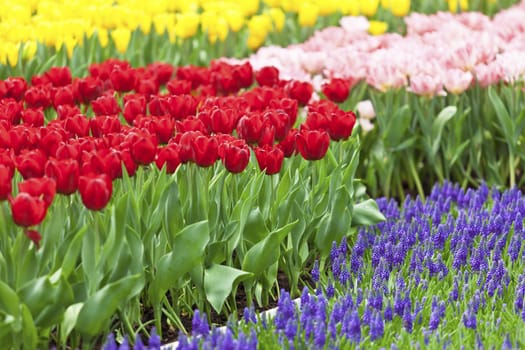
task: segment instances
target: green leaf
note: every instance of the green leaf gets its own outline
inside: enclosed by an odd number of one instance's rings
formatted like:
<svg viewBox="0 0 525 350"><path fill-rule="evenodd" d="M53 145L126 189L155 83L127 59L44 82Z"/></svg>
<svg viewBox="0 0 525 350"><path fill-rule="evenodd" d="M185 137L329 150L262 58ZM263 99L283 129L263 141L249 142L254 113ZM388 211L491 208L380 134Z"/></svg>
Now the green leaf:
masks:
<svg viewBox="0 0 525 350"><path fill-rule="evenodd" d="M74 237L70 244L64 257L62 261L62 274L67 278L73 271L76 267L78 262L78 256L81 248L82 240L84 235L87 230L87 226L85 224Z"/></svg>
<svg viewBox="0 0 525 350"><path fill-rule="evenodd" d="M129 294L134 288L137 283L141 283L141 277L139 274L126 277L116 282L107 285L88 298L79 312L75 328L80 332L86 335L95 336L104 331L107 327L111 317L124 302L134 296Z"/></svg>
<svg viewBox="0 0 525 350"><path fill-rule="evenodd" d="M244 257L242 264L242 270L250 272L257 276L261 274L270 266L274 263L279 260L280 254L279 246L283 240L290 232L299 220L295 220L295 221L281 228L270 233L266 238L259 242L249 249Z"/></svg>
<svg viewBox="0 0 525 350"><path fill-rule="evenodd" d="M220 313L227 298L235 290L238 283L252 275L251 273L223 265L214 264L204 272L204 287L207 299L217 313Z"/></svg>
<svg viewBox="0 0 525 350"><path fill-rule="evenodd" d="M352 226L361 225L374 225L387 219L384 216L380 211L375 200L369 199L354 205L353 209L352 222Z"/></svg>
<svg viewBox="0 0 525 350"><path fill-rule="evenodd" d="M435 119L432 124L432 141L431 148L433 157L437 154L439 147L441 143L441 137L445 124L456 114L457 110L457 106L447 106L441 111Z"/></svg>
<svg viewBox="0 0 525 350"><path fill-rule="evenodd" d="M30 311L25 304L20 305L22 320L22 328L23 326L22 338L25 349L35 349L37 345L38 338L37 334L37 330Z"/></svg>
<svg viewBox="0 0 525 350"><path fill-rule="evenodd" d="M204 252L209 240L209 233L208 222L205 220L187 226L174 237L173 242L173 251L161 257L156 266L156 274L154 279L151 284L149 291L154 303L160 303L163 295L170 288L175 286L178 279L193 269L195 265L204 263Z"/></svg>
<svg viewBox="0 0 525 350"><path fill-rule="evenodd" d="M84 304L85 303L78 303L70 305L65 311L64 316L61 325L60 340L62 344L65 344L70 333L74 329L80 312Z"/></svg>
<svg viewBox="0 0 525 350"><path fill-rule="evenodd" d="M15 291L11 289L8 285L1 281L0 282L0 310L8 314L13 316L15 319L21 317L19 308L20 302L18 297Z"/></svg>
<svg viewBox="0 0 525 350"><path fill-rule="evenodd" d="M269 231L266 226L265 222L259 207L255 207L257 208L252 209L247 217L243 232L243 238L248 241L254 244L258 242L268 235Z"/></svg>
<svg viewBox="0 0 525 350"><path fill-rule="evenodd" d="M489 98L495 110L498 121L503 131L504 136L507 142L512 143L513 148L515 141L513 136L514 132L514 124L512 119L503 103L501 99L496 93L492 87L489 87L488 92Z"/></svg>
<svg viewBox="0 0 525 350"><path fill-rule="evenodd" d="M29 309L33 317L35 324L41 327L51 327L59 321L65 310L73 301L73 291L71 287L59 271L58 280L54 284L49 276L41 277L25 284L18 292L20 299Z"/></svg>

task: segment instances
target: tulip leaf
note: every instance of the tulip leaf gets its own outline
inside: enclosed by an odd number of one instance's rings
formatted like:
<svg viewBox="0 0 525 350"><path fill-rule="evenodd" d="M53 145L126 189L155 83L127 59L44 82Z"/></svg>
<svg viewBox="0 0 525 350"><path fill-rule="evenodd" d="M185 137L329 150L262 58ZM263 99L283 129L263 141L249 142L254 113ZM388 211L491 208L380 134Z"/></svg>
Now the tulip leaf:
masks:
<svg viewBox="0 0 525 350"><path fill-rule="evenodd" d="M85 303L76 303L71 305L65 310L63 319L61 323L61 327L60 338L61 343L65 344L70 333L74 329L80 312L84 304Z"/></svg>
<svg viewBox="0 0 525 350"><path fill-rule="evenodd" d="M61 265L62 273L66 279L71 273L72 273L76 266L78 262L78 256L81 248L82 240L84 235L87 230L87 226L85 224L75 235L73 239L69 245L66 253L62 261L62 267Z"/></svg>
<svg viewBox="0 0 525 350"><path fill-rule="evenodd" d="M16 320L21 316L19 307L20 303L16 292L9 287L8 285L1 281L0 282L0 310L9 315L12 315Z"/></svg>
<svg viewBox="0 0 525 350"><path fill-rule="evenodd" d="M22 333L23 344L24 344L23 348L28 349L35 349L37 346L38 337L36 328L31 313L28 308L25 304L21 304L20 307L21 311L23 332Z"/></svg>
<svg viewBox="0 0 525 350"><path fill-rule="evenodd" d="M358 204L354 204L353 209L352 222L352 226L361 225L374 225L378 223L386 220L385 216L381 213L375 200L371 199L368 199Z"/></svg>
<svg viewBox="0 0 525 350"><path fill-rule="evenodd" d="M244 232L243 238L253 244L261 240L268 235L269 232L264 221L264 219L260 210L258 206L250 211L245 224L243 234Z"/></svg>
<svg viewBox="0 0 525 350"><path fill-rule="evenodd" d="M279 247L284 238L289 234L293 227L297 224L299 220L295 220L295 221L270 233L266 238L259 242L249 249L244 257L242 264L242 270L250 272L257 276L261 274L270 266L278 260L280 256L280 251Z"/></svg>
<svg viewBox="0 0 525 350"><path fill-rule="evenodd" d="M499 124L502 129L506 141L510 143L509 146L514 147L517 140L514 140L514 124L512 119L508 111L500 97L496 93L492 87L489 87L488 91L488 95L496 114Z"/></svg>
<svg viewBox="0 0 525 350"><path fill-rule="evenodd" d="M150 294L155 303L160 303L163 295L169 288L175 286L178 279L193 269L195 265L200 264L204 261L204 252L209 240L209 231L207 219L187 226L178 233L173 239L173 250L161 257L156 266L156 275L150 287Z"/></svg>
<svg viewBox="0 0 525 350"><path fill-rule="evenodd" d="M238 283L252 275L251 273L223 265L214 264L204 272L204 287L207 299L217 313L220 313L227 298L236 288Z"/></svg>
<svg viewBox="0 0 525 350"><path fill-rule="evenodd" d="M134 296L129 292L134 289L136 283L141 283L141 275L137 274L126 277L116 282L111 283L96 292L88 298L82 307L79 313L75 328L80 332L89 336L95 336L107 328L110 318L124 302Z"/></svg>
<svg viewBox="0 0 525 350"><path fill-rule="evenodd" d="M20 299L28 308L33 316L36 325L40 327L50 327L54 324L59 321L64 311L73 301L73 291L71 287L60 273L57 283L52 282L50 277L46 276L35 279L25 284L18 292Z"/></svg>
<svg viewBox="0 0 525 350"><path fill-rule="evenodd" d="M437 154L441 141L442 132L446 123L456 114L457 110L457 106L447 106L441 111L435 119L432 124L432 138L431 143L432 141L431 147L433 157Z"/></svg>

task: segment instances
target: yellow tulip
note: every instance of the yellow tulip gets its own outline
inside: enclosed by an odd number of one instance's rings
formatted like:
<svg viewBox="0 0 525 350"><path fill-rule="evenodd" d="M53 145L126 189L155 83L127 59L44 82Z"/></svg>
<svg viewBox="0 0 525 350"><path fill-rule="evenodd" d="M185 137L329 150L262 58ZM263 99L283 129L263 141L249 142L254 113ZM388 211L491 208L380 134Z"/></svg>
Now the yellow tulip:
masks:
<svg viewBox="0 0 525 350"><path fill-rule="evenodd" d="M379 4L379 0L361 0L360 3L360 12L366 16L371 17L375 15L377 11Z"/></svg>
<svg viewBox="0 0 525 350"><path fill-rule="evenodd" d="M236 2L238 3L239 9L246 17L254 15L259 9L259 0L244 0Z"/></svg>
<svg viewBox="0 0 525 350"><path fill-rule="evenodd" d="M200 22L200 16L197 14L192 12L183 14L179 17L175 26L175 34L179 37L183 38L183 39L192 37L197 33Z"/></svg>
<svg viewBox="0 0 525 350"><path fill-rule="evenodd" d="M379 35L385 33L388 28L388 24L386 22L380 21L369 21L369 25L370 25L368 30L370 34L375 35Z"/></svg>
<svg viewBox="0 0 525 350"><path fill-rule="evenodd" d="M305 3L300 7L298 15L298 21L300 25L304 27L313 26L315 25L319 13L319 9L316 5L309 3Z"/></svg>
<svg viewBox="0 0 525 350"><path fill-rule="evenodd" d="M393 2L397 1L395 0L381 0L381 7L387 9L391 9L392 3Z"/></svg>
<svg viewBox="0 0 525 350"><path fill-rule="evenodd" d="M19 46L16 44L9 42L10 43L5 43L3 44L5 52L4 53L5 60L6 64L8 64L12 66L16 65L18 61L19 50Z"/></svg>
<svg viewBox="0 0 525 350"><path fill-rule="evenodd" d="M264 42L266 38L266 36L261 36L256 33L253 33L251 31L247 41L247 45L250 49L255 50L264 44Z"/></svg>
<svg viewBox="0 0 525 350"><path fill-rule="evenodd" d="M318 8L318 15L321 16L327 16L335 13L338 12L340 5L340 1L338 0L318 0L314 1L314 3Z"/></svg>
<svg viewBox="0 0 525 350"><path fill-rule="evenodd" d="M264 3L268 6L272 8L275 8L280 6L281 2L280 0L263 0Z"/></svg>
<svg viewBox="0 0 525 350"><path fill-rule="evenodd" d="M113 39L115 46L118 52L123 53L125 53L129 44L129 43L131 36L131 31L128 29L122 28L118 28L113 30L112 30L110 34L112 39Z"/></svg>
<svg viewBox="0 0 525 350"><path fill-rule="evenodd" d="M248 22L248 26L250 33L250 35L257 35L257 36L265 38L272 27L272 24L271 19L266 16L260 15L255 15L257 16L252 16Z"/></svg>
<svg viewBox="0 0 525 350"><path fill-rule="evenodd" d="M103 48L107 47L109 40L108 30L100 28L96 30L98 39L100 44Z"/></svg>
<svg viewBox="0 0 525 350"><path fill-rule="evenodd" d="M468 10L468 6L469 6L468 0L448 0L448 5L450 13L451 12L458 12L459 10L464 11Z"/></svg>
<svg viewBox="0 0 525 350"><path fill-rule="evenodd" d="M229 27L232 32L236 32L240 31L243 27L245 23L245 18L243 14L238 9L232 8L227 10L225 14L227 23Z"/></svg>
<svg viewBox="0 0 525 350"><path fill-rule="evenodd" d="M403 17L405 16L409 13L410 9L410 0L391 0L391 11L393 15L399 17Z"/></svg>
<svg viewBox="0 0 525 350"><path fill-rule="evenodd" d="M283 30L285 22L286 16L285 18L285 13L279 8L271 8L268 12L273 24L275 30L279 32Z"/></svg>
<svg viewBox="0 0 525 350"><path fill-rule="evenodd" d="M160 13L155 15L152 19L152 20L154 27L156 33L161 35L165 33L171 25L175 23L176 19L175 20L175 15L171 13Z"/></svg>
<svg viewBox="0 0 525 350"><path fill-rule="evenodd" d="M344 15L356 16L359 15L360 11L360 7L359 0L342 0L340 5L341 11Z"/></svg>

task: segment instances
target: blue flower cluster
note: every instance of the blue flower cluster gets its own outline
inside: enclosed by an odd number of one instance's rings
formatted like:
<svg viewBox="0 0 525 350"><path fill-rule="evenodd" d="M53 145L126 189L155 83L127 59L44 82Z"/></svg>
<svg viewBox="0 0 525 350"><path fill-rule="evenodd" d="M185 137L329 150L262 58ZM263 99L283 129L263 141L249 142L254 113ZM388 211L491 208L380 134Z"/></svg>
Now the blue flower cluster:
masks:
<svg viewBox="0 0 525 350"><path fill-rule="evenodd" d="M258 334L273 331L280 347L291 349L330 349L357 346L365 348L451 347L460 346L481 348L485 342L503 349L513 349L525 346L524 333L519 330L525 329L525 279L523 242L525 238L523 222L525 215L525 196L517 188L503 192L483 186L476 190L464 190L454 184L435 185L427 200L407 198L401 206L394 200L382 198L376 201L387 220L374 226L361 228L351 242L344 240L333 244L328 261L315 262L311 274L317 285L315 292L304 289L298 307L286 291L281 291L276 314L272 321L258 319L250 309L245 310L244 321L238 327L230 325L224 331L210 330L205 318L196 311L191 338L181 337L177 350L200 349L256 349L258 343L268 342Z"/></svg>
<svg viewBox="0 0 525 350"><path fill-rule="evenodd" d="M130 346L128 339L125 337L120 345L117 345L114 335L111 333L102 348L104 350L160 350L161 346L161 339L157 334L155 328L153 328L150 334L150 338L146 346L143 342L141 338L137 333L135 340L134 345Z"/></svg>

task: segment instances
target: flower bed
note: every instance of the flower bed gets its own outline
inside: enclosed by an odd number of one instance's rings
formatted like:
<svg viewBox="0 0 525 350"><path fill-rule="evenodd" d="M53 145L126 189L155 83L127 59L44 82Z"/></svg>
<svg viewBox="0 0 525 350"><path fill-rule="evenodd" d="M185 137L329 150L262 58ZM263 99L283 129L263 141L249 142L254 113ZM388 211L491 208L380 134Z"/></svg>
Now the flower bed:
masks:
<svg viewBox="0 0 525 350"><path fill-rule="evenodd" d="M387 221L360 230L355 239L333 244L329 259L323 267L316 263L310 274L318 283L314 292L304 289L297 307L287 291L281 291L277 310L274 318L259 317L247 308L240 324L229 323L226 330L210 329L205 317L195 312L192 338L181 337L176 350L205 348L224 349L239 346L246 349L305 348L327 349L360 346L372 349L421 347L454 349L463 346L471 348L489 346L506 349L521 348L525 342L525 335L522 330L525 323L523 257L523 224L525 196L518 190L490 190L484 185L476 190L462 190L459 186L447 183L434 187L427 200L408 198L402 203L384 198L377 201Z"/></svg>
<svg viewBox="0 0 525 350"><path fill-rule="evenodd" d="M256 68L262 63L275 66L283 78L291 77L311 81L316 92L325 93L324 84L334 78L341 79L352 88L348 99L343 102L342 109L357 109L358 103L364 100L373 106L359 115L363 128L370 132L362 134L364 154L358 176L364 179L372 194L386 194L403 198L406 190L423 196L435 182L447 179L478 186L482 178L490 184L524 185L524 155L519 146L523 141L524 114L523 83L525 68L523 64L525 30L521 20L525 15L525 2L500 12L491 19L479 13L422 15L412 14L406 18L407 35L389 34L377 37L366 34L368 23L364 18L342 18L340 27L332 27L318 32L305 43L284 48L272 47L262 48L248 59ZM436 44L443 51L435 51Z"/></svg>
<svg viewBox="0 0 525 350"><path fill-rule="evenodd" d="M72 79L68 68L55 68L31 79L31 85L19 77L3 80L0 133L3 151L0 163L3 235L2 293L20 307L3 309L17 322L23 323L24 336L19 338L16 324L6 324L8 331L1 343L31 348L47 339L52 329L54 342L71 342L72 346L96 342L114 319L129 332L140 325L144 308L152 310L159 334L164 316L173 327L184 329L180 314L191 312L194 305L209 312L234 312L236 288L241 284L249 300L265 306L274 293L279 270L287 276L292 290L296 290L304 267L315 255L327 256L330 242L352 232L358 224L370 224L382 219L373 200L366 199L363 187L353 177L358 161L358 138L351 136L356 117L328 100L309 103L313 88L307 83L280 80L276 71L269 68L253 72L249 64L235 66L218 62L205 69L191 66L175 68L165 63L134 69L125 61L111 60L90 67L90 76ZM7 261L26 261L18 265Z"/></svg>

